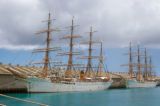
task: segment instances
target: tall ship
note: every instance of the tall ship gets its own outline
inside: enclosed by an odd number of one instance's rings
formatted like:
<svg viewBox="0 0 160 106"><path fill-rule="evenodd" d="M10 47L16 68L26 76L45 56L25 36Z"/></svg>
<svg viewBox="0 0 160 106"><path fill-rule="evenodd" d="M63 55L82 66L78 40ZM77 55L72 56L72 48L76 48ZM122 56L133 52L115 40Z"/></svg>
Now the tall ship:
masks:
<svg viewBox="0 0 160 106"><path fill-rule="evenodd" d="M90 91L105 90L109 88L112 82L107 72L104 72L102 76L101 72L102 73L103 64L102 43L101 45L100 56L98 56L99 60L98 70L95 72L92 67L92 58L96 58L92 56L92 43L93 45L92 36L93 34L92 27L89 33L90 37L90 39L88 43L89 44L88 55L89 56L85 56L82 58L87 58L88 62L86 69L80 69L75 67L80 67L81 64L75 64L74 65L73 60L78 60L72 58L80 54L79 52L75 52L74 49L74 43L75 39L80 38L80 36L74 34L74 30L75 26L74 24L74 20L72 18L72 23L69 27L71 32L70 31L70 35L68 35L61 38L64 39L68 39L69 41L69 52L59 53L58 54L58 55L63 56L67 55L68 57L68 64L64 64L60 67L65 67L66 65L66 69L64 68L59 68L59 71L60 72L52 73L52 67L50 67L51 60L50 62L50 53L51 51L55 51L60 48L52 48L50 47L51 37L51 32L56 30L51 28L51 24L52 22L50 12L49 15L47 22L48 27L47 30L41 31L39 32L42 33L46 32L47 34L46 43L46 48L36 50L36 52L43 52L45 53L43 64L43 68L39 74L31 76L27 78L28 84L28 92L65 92L84 91ZM58 69L54 69L54 70L58 70Z"/></svg>
<svg viewBox="0 0 160 106"><path fill-rule="evenodd" d="M151 56L150 58L147 54L147 52L146 47L143 53L140 51L140 47L138 46L137 52L133 52L132 50L132 46L130 42L129 55L129 62L128 67L129 65L129 73L128 71L129 76L126 80L126 87L129 88L143 88L156 87L157 83L155 80L152 70L152 63ZM142 59L140 58L143 58L144 61L143 62L141 61ZM137 59L137 62L135 62L135 59ZM138 71L133 71L134 69ZM149 59L149 63L148 61Z"/></svg>

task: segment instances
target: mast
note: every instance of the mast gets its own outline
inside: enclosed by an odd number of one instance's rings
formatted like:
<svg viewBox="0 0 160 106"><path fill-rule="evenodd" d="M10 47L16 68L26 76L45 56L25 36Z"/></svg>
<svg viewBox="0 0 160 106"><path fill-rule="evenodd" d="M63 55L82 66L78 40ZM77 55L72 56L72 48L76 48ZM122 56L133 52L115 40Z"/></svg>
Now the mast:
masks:
<svg viewBox="0 0 160 106"><path fill-rule="evenodd" d="M47 51L46 49L44 60L43 74L43 77L46 77L48 75L49 63L49 52L51 37L50 39L51 34L50 27L51 23L51 19L50 12L48 18L48 23L47 36L46 43L47 41L46 47Z"/></svg>
<svg viewBox="0 0 160 106"><path fill-rule="evenodd" d="M141 67L140 54L140 49L138 44L138 60L137 58L138 64L137 65L138 69L138 73L136 74L138 74L137 79L139 81L141 81L142 76Z"/></svg>
<svg viewBox="0 0 160 106"><path fill-rule="evenodd" d="M129 63L128 64L124 64L120 66L126 66L130 69L128 69L129 78L132 79L133 79L134 76L133 67L135 67L135 64L133 62L133 55L136 55L134 54L133 54L132 47L132 43L130 41L129 46L129 53L124 54L127 55L128 55L129 59Z"/></svg>
<svg viewBox="0 0 160 106"><path fill-rule="evenodd" d="M69 39L69 52L61 53L58 54L63 55L68 55L68 62L66 66L67 66L67 68L65 72L65 77L68 78L72 78L73 76L73 70L75 70L74 67L76 65L80 65L78 64L73 64L73 56L76 55L80 55L80 52L76 52L72 51L74 50L74 39L82 37L78 35L74 35L74 28L78 25L74 25L74 16L72 19L71 26L69 26L70 30L70 35L65 35L67 36L62 37L62 39Z"/></svg>
<svg viewBox="0 0 160 106"><path fill-rule="evenodd" d="M101 47L100 52L99 62L97 74L98 77L102 77L102 73L103 69L102 68L104 67L103 58L103 51L102 42L100 43Z"/></svg>
<svg viewBox="0 0 160 106"><path fill-rule="evenodd" d="M48 16L48 20L43 21L43 22L47 22L47 29L43 30L40 31L35 34L47 33L46 42L46 47L41 49L37 49L33 51L33 53L44 52L45 54L43 60L43 62L37 62L33 64L43 64L44 65L42 70L41 77L46 78L48 75L50 63L51 62L49 57L50 53L50 51L54 51L59 50L61 49L58 47L51 48L50 46L51 40L51 32L55 31L59 31L55 29L52 29L51 26L52 22L51 15L49 12Z"/></svg>
<svg viewBox="0 0 160 106"><path fill-rule="evenodd" d="M133 65L132 60L133 62L132 57L132 45L130 41L129 55L129 75L132 80L133 74Z"/></svg>
<svg viewBox="0 0 160 106"><path fill-rule="evenodd" d="M88 54L89 58L88 59L88 63L86 69L86 71L93 71L91 63L91 61L92 57L91 59L92 53L92 38L93 34L92 27L90 27L90 31L89 34L90 32L89 37L89 45Z"/></svg>
<svg viewBox="0 0 160 106"><path fill-rule="evenodd" d="M150 63L149 68L149 77L152 78L152 59L150 55L149 65Z"/></svg>
<svg viewBox="0 0 160 106"><path fill-rule="evenodd" d="M92 56L92 44L95 43L97 43L92 40L93 34L93 33L97 31L93 31L92 27L90 27L89 38L89 43L88 41L89 46L87 59L88 59L86 70L85 74L87 77L91 77L92 72L93 74L92 60L94 58L99 58L99 56L95 57L97 56ZM98 41L98 43L99 43L99 42Z"/></svg>
<svg viewBox="0 0 160 106"><path fill-rule="evenodd" d="M147 55L147 51L145 47L145 62L144 73L144 77L146 81L148 78L148 68Z"/></svg>
<svg viewBox="0 0 160 106"><path fill-rule="evenodd" d="M74 22L72 17L71 31L70 44L69 58L68 61L67 70L72 70L73 66L73 53L72 55L73 49L73 36L74 26Z"/></svg>

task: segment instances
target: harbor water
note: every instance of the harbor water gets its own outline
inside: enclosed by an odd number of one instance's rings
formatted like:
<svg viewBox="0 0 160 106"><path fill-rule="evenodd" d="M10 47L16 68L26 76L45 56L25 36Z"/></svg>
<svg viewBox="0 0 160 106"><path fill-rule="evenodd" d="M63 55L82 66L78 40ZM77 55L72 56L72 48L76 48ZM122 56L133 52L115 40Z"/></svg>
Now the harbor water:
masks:
<svg viewBox="0 0 160 106"><path fill-rule="evenodd" d="M160 88L158 87L156 88L140 88L134 89L118 89L102 91L92 92L78 92L54 93L42 93L24 94L5 94L7 95L27 100L31 100L49 105L50 106L160 106L160 99L159 101L160 95ZM4 104L8 106L39 106L37 105L33 104L15 100L0 96L0 104Z"/></svg>

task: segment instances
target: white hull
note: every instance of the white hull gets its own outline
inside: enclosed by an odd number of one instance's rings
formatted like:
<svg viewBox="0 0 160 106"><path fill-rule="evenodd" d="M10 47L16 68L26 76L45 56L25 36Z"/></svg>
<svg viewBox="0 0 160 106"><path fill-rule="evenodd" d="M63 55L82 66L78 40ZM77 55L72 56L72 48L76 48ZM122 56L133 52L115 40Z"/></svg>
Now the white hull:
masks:
<svg viewBox="0 0 160 106"><path fill-rule="evenodd" d="M157 83L157 82L152 81L148 81L140 82L136 80L126 80L126 87L129 88L151 88L156 87Z"/></svg>
<svg viewBox="0 0 160 106"><path fill-rule="evenodd" d="M30 82L28 86L28 92L68 92L83 91L92 91L105 90L109 88L112 82L113 81L103 82L82 82L66 83L64 82L60 83L53 83L48 80L36 78L29 78L28 81Z"/></svg>

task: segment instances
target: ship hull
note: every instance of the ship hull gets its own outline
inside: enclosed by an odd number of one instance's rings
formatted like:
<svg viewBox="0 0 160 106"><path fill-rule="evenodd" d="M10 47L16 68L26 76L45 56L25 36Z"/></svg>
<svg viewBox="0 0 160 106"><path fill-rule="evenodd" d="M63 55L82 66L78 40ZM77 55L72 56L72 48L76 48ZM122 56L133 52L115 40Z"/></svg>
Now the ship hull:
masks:
<svg viewBox="0 0 160 106"><path fill-rule="evenodd" d="M105 90L109 88L112 82L113 81L103 82L76 82L70 83L64 82L58 83L54 83L48 80L36 78L29 78L28 81L30 82L28 88L28 92L70 92L85 91L92 91Z"/></svg>
<svg viewBox="0 0 160 106"><path fill-rule="evenodd" d="M126 87L129 88L151 88L156 87L157 83L157 82L152 81L148 81L140 82L136 80L126 80Z"/></svg>

